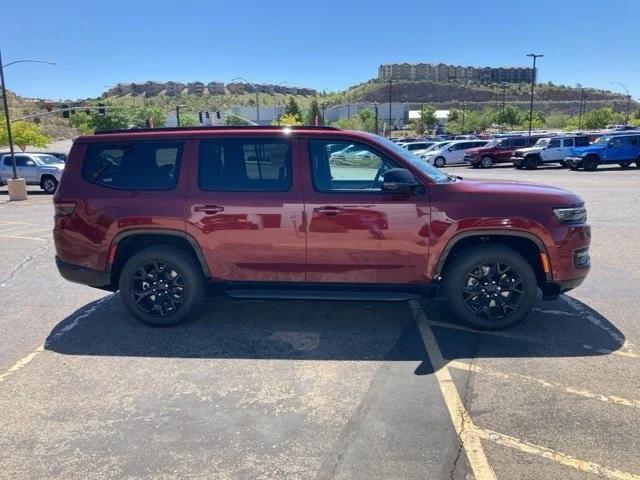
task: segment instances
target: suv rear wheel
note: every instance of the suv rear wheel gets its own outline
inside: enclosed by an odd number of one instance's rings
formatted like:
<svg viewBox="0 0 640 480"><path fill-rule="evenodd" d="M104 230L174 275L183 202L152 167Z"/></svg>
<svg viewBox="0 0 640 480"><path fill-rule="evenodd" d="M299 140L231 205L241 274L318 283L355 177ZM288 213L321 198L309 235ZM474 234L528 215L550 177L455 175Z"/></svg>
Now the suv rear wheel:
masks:
<svg viewBox="0 0 640 480"><path fill-rule="evenodd" d="M484 245L470 249L456 257L445 273L444 285L446 300L449 307L456 316L471 326L481 329L502 329L513 325L523 320L529 313L535 301L537 292L537 283L535 274L530 264L517 252L507 247L494 245Z"/></svg>
<svg viewBox="0 0 640 480"><path fill-rule="evenodd" d="M42 177L41 182L41 189L45 192L49 194L53 194L56 190L58 185L58 181L54 177L49 175L46 175Z"/></svg>
<svg viewBox="0 0 640 480"><path fill-rule="evenodd" d="M139 320L150 325L161 327L177 325L196 313L204 295L204 278L196 262L186 253L178 248L165 245L146 248L133 255L125 264L120 274L119 283L120 296L127 309Z"/></svg>
<svg viewBox="0 0 640 480"><path fill-rule="evenodd" d="M629 162L621 162L619 163L620 167L624 169L629 168L632 163L633 162L627 161Z"/></svg>
<svg viewBox="0 0 640 480"><path fill-rule="evenodd" d="M487 156L485 156L481 158L480 164L482 168L489 168L493 165L493 161L491 157Z"/></svg>

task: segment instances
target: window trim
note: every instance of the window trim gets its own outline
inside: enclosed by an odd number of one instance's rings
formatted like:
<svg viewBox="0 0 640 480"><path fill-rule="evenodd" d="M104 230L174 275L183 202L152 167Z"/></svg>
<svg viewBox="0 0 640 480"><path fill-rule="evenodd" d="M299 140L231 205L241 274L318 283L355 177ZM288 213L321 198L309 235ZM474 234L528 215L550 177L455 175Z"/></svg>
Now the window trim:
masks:
<svg viewBox="0 0 640 480"><path fill-rule="evenodd" d="M147 192L160 191L165 192L175 190L178 186L180 179L182 161L185 151L186 139L178 139L176 140L136 140L108 143L99 142L88 144L82 163L81 176L82 180L90 184L95 185L113 190L124 191L136 191ZM156 144L169 143L178 145L178 149L174 171L175 171L174 184L169 188L125 188L109 185L85 178L85 166L90 148L98 146L116 148L122 148L132 144L144 144Z"/></svg>
<svg viewBox="0 0 640 480"><path fill-rule="evenodd" d="M285 193L291 191L293 187L294 169L294 143L291 138L287 138L271 136L222 136L218 137L214 137L200 138L196 139L197 151L196 159L197 163L196 173L198 189L203 192L226 192L233 193L237 192L252 193ZM290 174L289 175L287 189L277 190L249 189L231 189L227 188L223 189L218 188L212 189L203 187L200 173L201 165L201 148L202 142L213 141L223 142L229 140L249 140L276 143L285 143L289 145L288 166Z"/></svg>
<svg viewBox="0 0 640 480"><path fill-rule="evenodd" d="M350 194L373 195L398 195L391 192L377 191L349 190L322 190L317 187L313 170L313 159L311 153L311 143L314 141L322 141L326 143L358 143L366 146L374 153L378 156L392 161L399 166L395 168L403 168L410 171L406 166L396 160L388 157L390 156L382 153L377 149L359 139L345 138L335 138L313 137L307 139L307 147L308 163L311 182L314 192L324 194ZM424 184L411 172L416 180L422 187L423 191L425 190ZM421 194L422 192L417 192L411 196Z"/></svg>

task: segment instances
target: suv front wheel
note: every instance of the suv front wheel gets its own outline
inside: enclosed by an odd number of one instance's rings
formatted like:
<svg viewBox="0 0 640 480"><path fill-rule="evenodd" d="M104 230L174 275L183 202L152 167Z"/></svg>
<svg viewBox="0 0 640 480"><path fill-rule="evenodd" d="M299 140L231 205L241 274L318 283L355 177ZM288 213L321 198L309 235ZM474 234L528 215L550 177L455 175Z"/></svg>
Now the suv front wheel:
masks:
<svg viewBox="0 0 640 480"><path fill-rule="evenodd" d="M192 257L178 248L166 245L146 248L135 254L127 261L120 274L119 283L120 296L127 309L139 320L150 325L161 327L177 325L195 314L201 303L204 292L204 279L200 269Z"/></svg>
<svg viewBox="0 0 640 480"><path fill-rule="evenodd" d="M481 158L480 164L482 168L489 168L493 165L493 161L491 157L487 156L485 156Z"/></svg>
<svg viewBox="0 0 640 480"><path fill-rule="evenodd" d="M469 249L455 258L445 272L444 285L446 300L449 307L456 316L474 328L493 330L509 327L523 320L529 313L536 299L537 289L536 276L530 264L517 252L507 247L492 245L484 245Z"/></svg>

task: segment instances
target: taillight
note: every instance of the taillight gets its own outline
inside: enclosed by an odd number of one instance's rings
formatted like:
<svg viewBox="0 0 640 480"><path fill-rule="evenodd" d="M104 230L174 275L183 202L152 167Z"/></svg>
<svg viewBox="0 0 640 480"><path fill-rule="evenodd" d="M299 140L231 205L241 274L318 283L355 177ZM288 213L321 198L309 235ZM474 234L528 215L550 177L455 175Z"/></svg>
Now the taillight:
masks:
<svg viewBox="0 0 640 480"><path fill-rule="evenodd" d="M76 202L58 202L54 205L55 217L64 217L72 215L74 211L76 206Z"/></svg>

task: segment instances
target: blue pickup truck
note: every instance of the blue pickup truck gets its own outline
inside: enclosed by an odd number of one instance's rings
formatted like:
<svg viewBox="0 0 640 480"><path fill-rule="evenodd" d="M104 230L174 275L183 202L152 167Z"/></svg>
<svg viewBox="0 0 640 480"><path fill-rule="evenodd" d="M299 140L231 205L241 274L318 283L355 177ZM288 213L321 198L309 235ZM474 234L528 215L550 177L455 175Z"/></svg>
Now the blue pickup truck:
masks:
<svg viewBox="0 0 640 480"><path fill-rule="evenodd" d="M599 165L617 164L624 168L628 168L635 161L636 167L640 168L640 133L616 135L607 135L599 137L595 142L588 146L573 148L565 159L566 164L572 169L575 170L582 168L586 171L592 171L597 169Z"/></svg>

